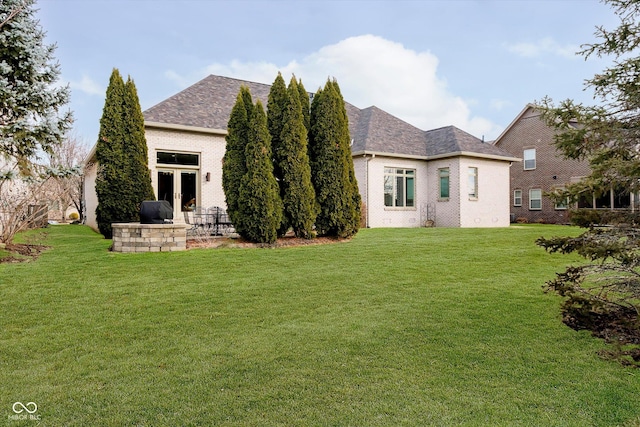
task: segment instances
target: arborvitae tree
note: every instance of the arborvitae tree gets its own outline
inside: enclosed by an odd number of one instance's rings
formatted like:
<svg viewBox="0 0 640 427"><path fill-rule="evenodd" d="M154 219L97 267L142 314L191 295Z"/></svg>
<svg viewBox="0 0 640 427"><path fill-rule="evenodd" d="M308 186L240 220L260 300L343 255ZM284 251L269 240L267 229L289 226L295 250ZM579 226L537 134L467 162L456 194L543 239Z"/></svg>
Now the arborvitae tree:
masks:
<svg viewBox="0 0 640 427"><path fill-rule="evenodd" d="M281 168L282 161L279 157L279 153L283 153L282 142L282 132L284 125L284 115L289 103L289 99L286 84L281 74L279 72L270 89L267 105L267 122L268 128L271 138L271 143L273 158L274 175L279 185L280 191L280 197L284 199L284 194L285 190L283 180L283 172ZM281 236L285 234L291 226L288 221L288 215L283 215L283 222L279 227L278 234Z"/></svg>
<svg viewBox="0 0 640 427"><path fill-rule="evenodd" d="M96 147L96 155L98 162L98 171L96 179L96 190L98 201L96 212L99 231L107 238L112 238L111 223L129 220L130 210L127 203L123 203L123 197L131 189L127 180L127 159L124 149L125 136L124 113L125 84L118 70L114 69L111 75L109 85L106 92L106 97L100 124L99 136Z"/></svg>
<svg viewBox="0 0 640 427"><path fill-rule="evenodd" d="M278 184L273 174L273 168L271 148L271 140L267 124L267 119L262 104L258 100L249 119L248 140L245 150L246 172L241 181L238 201L243 224L241 235L254 242L272 244L277 240L277 231L282 219L282 202L280 198Z"/></svg>
<svg viewBox="0 0 640 427"><path fill-rule="evenodd" d="M356 234L359 229L361 221L361 216L362 202L356 177L351 149L351 138L349 132L348 116L346 110L345 103L338 84L334 79L332 83L335 90L339 96L341 108L341 121L343 128L343 132L347 135L342 144L344 158L343 160L348 172L348 185L350 189L351 203L346 218L348 223L346 232L350 235Z"/></svg>
<svg viewBox="0 0 640 427"><path fill-rule="evenodd" d="M245 151L248 140L249 119L253 113L254 108L250 91L247 86L242 86L238 94L236 102L231 112L227 128L226 145L226 149L223 161L223 169L222 182L226 200L227 211L236 231L240 234L244 234L243 222L240 210L240 187L243 176L247 173Z"/></svg>
<svg viewBox="0 0 640 427"><path fill-rule="evenodd" d="M290 224L297 237L313 238L313 227L317 212L315 194L311 180L311 172L307 148L307 131L304 125L304 118L300 102L300 95L295 78L292 78L287 91L287 105L283 115L283 124L279 146L274 148L274 157L280 171L280 186L284 210L284 218L283 223Z"/></svg>
<svg viewBox="0 0 640 427"><path fill-rule="evenodd" d="M308 133L310 129L310 99L309 94L304 87L301 79L299 79L297 83L300 99L299 97L302 110L303 118L303 122L307 132Z"/></svg>
<svg viewBox="0 0 640 427"><path fill-rule="evenodd" d="M288 97L286 84L281 74L279 72L270 89L267 105L267 123L269 132L271 136L271 145L274 151L279 147L280 143L282 130L284 126L284 114L289 102ZM278 165L274 164L275 171L277 171Z"/></svg>
<svg viewBox="0 0 640 427"><path fill-rule="evenodd" d="M144 120L135 84L129 76L125 86L124 113L125 140L123 146L128 164L128 182L130 189L127 195L130 199L128 207L131 211L129 216L135 221L139 220L140 203L145 200L155 200L155 197L151 181L151 174L148 165L148 149L145 135Z"/></svg>
<svg viewBox="0 0 640 427"><path fill-rule="evenodd" d="M0 5L0 155L11 162L11 166L18 164L25 173L29 172L29 163L39 150L52 154L52 148L60 144L71 125L71 112L60 114L69 97L69 87L56 85L60 74L59 66L53 56L56 46L44 44L45 34L35 17L34 0L1 0Z"/></svg>
<svg viewBox="0 0 640 427"><path fill-rule="evenodd" d="M113 69L100 122L99 138L96 147L96 155L98 162L98 173L96 179L96 191L98 198L98 205L96 212L99 231L107 238L112 238L111 224L115 222L138 222L141 201L155 199L151 183L150 171L148 167L148 151L144 134L144 122L135 85L129 77L126 85L118 70Z"/></svg>
<svg viewBox="0 0 640 427"><path fill-rule="evenodd" d="M311 105L310 122L310 156L312 179L320 209L316 222L316 230L322 235L345 237L353 236L358 230L360 215L360 198L353 168L353 163L350 151L350 139L347 114L343 99L336 81L327 80L324 89L318 90Z"/></svg>

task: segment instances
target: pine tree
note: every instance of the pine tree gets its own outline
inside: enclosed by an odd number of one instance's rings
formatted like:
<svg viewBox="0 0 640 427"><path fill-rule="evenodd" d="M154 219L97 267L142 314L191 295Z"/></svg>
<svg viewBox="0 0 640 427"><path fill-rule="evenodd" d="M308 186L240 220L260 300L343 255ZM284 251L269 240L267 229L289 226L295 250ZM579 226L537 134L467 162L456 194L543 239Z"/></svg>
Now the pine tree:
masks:
<svg viewBox="0 0 640 427"><path fill-rule="evenodd" d="M273 165L271 155L271 140L267 124L267 119L261 102L258 100L249 119L248 138L245 150L246 166L246 173L241 180L238 203L243 223L241 234L246 239L259 243L273 244L277 239L277 231L282 219L282 202L280 198L278 184L273 174Z"/></svg>
<svg viewBox="0 0 640 427"><path fill-rule="evenodd" d="M598 43L583 46L582 56L611 56L613 65L586 81L587 86L594 88L596 97L602 102L595 106L582 105L567 99L556 108L548 98L543 103L544 116L548 124L558 131L555 144L560 154L569 159L588 160L592 174L551 196L564 201L568 198L576 201L585 194L606 194L612 189L625 189L628 193L637 194L640 190L640 158L638 148L640 140L640 59L636 49L640 42L640 4L635 0L606 0L620 19L620 25L614 30L597 29ZM574 253L582 256L588 261L577 266L571 266L547 283L548 290L553 290L566 299L562 305L565 323L576 329L590 329L595 334L615 343L615 349L609 357L619 357L624 363L638 366L640 351L637 339L640 327L640 238L639 234L640 216L637 211L590 210L578 209L571 212L571 222L586 228L585 232L578 236L539 238L536 243L550 252Z"/></svg>
<svg viewBox="0 0 640 427"><path fill-rule="evenodd" d="M129 220L130 214L127 203L123 203L123 198L128 192L130 188L127 179L127 161L124 150L125 135L124 112L125 84L118 70L114 69L111 75L109 85L106 92L106 97L100 124L99 136L96 146L96 155L99 167L96 179L96 190L98 201L96 212L99 231L107 238L112 238L111 223Z"/></svg>
<svg viewBox="0 0 640 427"><path fill-rule="evenodd" d="M353 168L353 163L350 151L350 139L347 114L343 99L336 81L328 80L323 89L318 90L311 105L310 120L310 155L312 179L320 209L316 222L316 228L319 234L332 236L347 237L354 235L358 231L360 214L360 198Z"/></svg>
<svg viewBox="0 0 640 427"><path fill-rule="evenodd" d="M22 166L25 173L29 168L28 163L39 150L52 154L52 148L60 144L71 125L71 112L59 113L69 99L69 88L55 85L60 75L60 68L53 56L56 45L44 45L45 34L35 17L34 0L1 0L0 5L0 62L0 155L12 160Z"/></svg>
<svg viewBox="0 0 640 427"><path fill-rule="evenodd" d="M247 173L245 151L248 140L249 119L253 113L254 108L250 91L247 86L242 86L236 100L236 102L231 112L227 128L226 145L226 149L223 161L223 171L222 182L226 200L227 211L236 231L240 234L244 234L243 219L240 210L240 203L239 199L240 187L243 176Z"/></svg>
<svg viewBox="0 0 640 427"><path fill-rule="evenodd" d="M293 77L287 90L287 99L288 103L283 115L283 124L279 146L274 153L280 174L280 185L285 219L282 223L290 224L297 237L313 238L313 227L317 213L315 194L311 180L311 172L307 148L308 144L307 135L297 82Z"/></svg>

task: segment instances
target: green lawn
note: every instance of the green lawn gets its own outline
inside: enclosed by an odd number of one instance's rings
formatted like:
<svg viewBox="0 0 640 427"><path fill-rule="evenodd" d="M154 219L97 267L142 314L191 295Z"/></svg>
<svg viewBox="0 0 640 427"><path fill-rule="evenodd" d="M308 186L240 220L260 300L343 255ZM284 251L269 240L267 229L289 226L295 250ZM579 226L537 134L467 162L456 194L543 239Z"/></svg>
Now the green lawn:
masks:
<svg viewBox="0 0 640 427"><path fill-rule="evenodd" d="M52 247L33 262L0 265L0 420L11 426L34 426L38 421L11 419L13 402L36 402L41 426L459 426L628 426L640 424L640 371L600 359L595 353L605 345L585 332L575 332L560 323L559 297L543 293L542 284L575 258L548 254L533 244L536 237L578 233L576 229L554 226L527 225L502 229L363 229L350 243L275 249L202 249L171 253L121 254L107 252L110 242L82 226L50 226L45 243Z"/></svg>

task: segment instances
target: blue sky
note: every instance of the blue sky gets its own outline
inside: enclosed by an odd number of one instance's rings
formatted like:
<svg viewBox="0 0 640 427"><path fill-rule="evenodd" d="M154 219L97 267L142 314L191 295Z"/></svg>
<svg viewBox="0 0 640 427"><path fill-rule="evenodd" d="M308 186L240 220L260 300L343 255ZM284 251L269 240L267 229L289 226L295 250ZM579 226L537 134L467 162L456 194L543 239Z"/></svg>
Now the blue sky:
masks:
<svg viewBox="0 0 640 427"><path fill-rule="evenodd" d="M280 70L287 81L294 74L303 81L307 90L314 91L330 77L336 78L347 101L361 108L374 105L422 129L454 125L480 138L495 139L527 104L548 96L558 101L569 98L593 104L592 91L585 90L584 81L611 64L612 58L584 58L576 54L581 44L595 42L595 26L614 29L619 21L609 6L594 0L479 0L383 1L173 0L37 0L38 18L47 35L47 43L57 43L56 57L62 68L61 82L69 84L72 91L70 107L75 114L75 134L90 147L96 142L107 83L113 67L135 81L143 111L212 73L271 84Z"/></svg>

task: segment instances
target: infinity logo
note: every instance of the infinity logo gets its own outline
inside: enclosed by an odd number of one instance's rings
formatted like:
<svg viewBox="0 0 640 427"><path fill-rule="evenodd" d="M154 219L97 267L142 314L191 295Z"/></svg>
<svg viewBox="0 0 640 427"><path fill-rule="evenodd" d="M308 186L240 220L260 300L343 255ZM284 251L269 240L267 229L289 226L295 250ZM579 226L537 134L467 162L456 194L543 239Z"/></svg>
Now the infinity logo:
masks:
<svg viewBox="0 0 640 427"><path fill-rule="evenodd" d="M23 412L24 411L29 412L27 413L32 414L36 412L38 408L37 404L34 402L28 402L26 405L20 402L15 402L12 407L14 413L18 414Z"/></svg>

